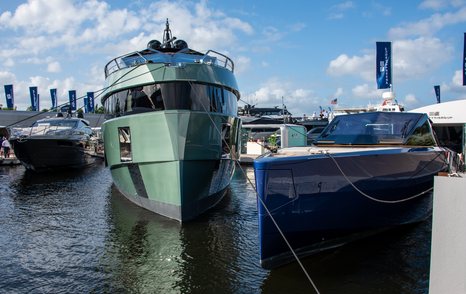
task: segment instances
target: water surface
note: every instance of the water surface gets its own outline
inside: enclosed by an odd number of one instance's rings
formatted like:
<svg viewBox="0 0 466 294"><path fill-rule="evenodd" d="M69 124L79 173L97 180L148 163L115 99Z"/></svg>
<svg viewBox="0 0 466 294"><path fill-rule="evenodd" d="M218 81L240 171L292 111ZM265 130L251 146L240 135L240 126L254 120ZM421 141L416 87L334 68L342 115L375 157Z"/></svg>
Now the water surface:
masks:
<svg viewBox="0 0 466 294"><path fill-rule="evenodd" d="M259 261L255 194L245 177L253 177L252 168L246 168L245 173L237 170L228 194L219 206L192 222L183 225L140 208L127 201L114 187L108 170L99 164L77 172L39 174L27 172L23 167L0 167L0 287L6 293L237 293L314 293L311 285L302 271L296 263L270 271L260 268ZM427 293L430 258L431 220L406 227L353 243L338 249L303 259L303 264L321 293Z"/></svg>

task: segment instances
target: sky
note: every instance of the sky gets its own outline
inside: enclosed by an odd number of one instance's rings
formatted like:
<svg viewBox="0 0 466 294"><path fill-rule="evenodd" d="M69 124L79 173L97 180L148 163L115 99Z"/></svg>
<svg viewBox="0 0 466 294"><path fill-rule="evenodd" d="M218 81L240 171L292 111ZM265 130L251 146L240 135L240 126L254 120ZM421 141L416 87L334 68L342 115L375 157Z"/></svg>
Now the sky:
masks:
<svg viewBox="0 0 466 294"><path fill-rule="evenodd" d="M240 106L247 103L261 107L282 106L282 101L295 117L332 106L329 101L337 97L339 107L366 106L380 103L382 90L377 90L375 71L375 47L377 41L392 42L393 86L398 102L408 110L436 103L434 85L440 85L442 102L466 98L466 88L462 86L462 67L464 36L466 29L466 0L382 1L375 0L347 1L283 1L271 0L265 1L243 0L158 1L38 0L20 1L0 1L0 104L6 105L3 85L13 84L17 110L26 110L30 105L29 86L38 86L41 109L51 107L50 88L58 88L58 104L67 103L69 90L76 90L78 98L91 91L98 91L104 88L104 67L112 59L123 54L146 48L147 43L153 39L161 40L167 17L174 37L187 41L190 48L203 52L211 49L227 55L235 62L235 73L241 95Z"/></svg>

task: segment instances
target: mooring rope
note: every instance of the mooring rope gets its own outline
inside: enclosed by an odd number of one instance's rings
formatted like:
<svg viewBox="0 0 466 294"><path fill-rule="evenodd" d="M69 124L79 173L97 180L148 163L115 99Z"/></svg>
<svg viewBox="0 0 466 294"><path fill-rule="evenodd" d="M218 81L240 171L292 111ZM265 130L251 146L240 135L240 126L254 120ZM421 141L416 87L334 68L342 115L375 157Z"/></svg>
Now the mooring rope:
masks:
<svg viewBox="0 0 466 294"><path fill-rule="evenodd" d="M341 174L348 183L358 192L365 197L373 201L381 203L391 204L395 204L411 200L423 195L433 190L433 187L430 188L422 192L404 199L396 200L385 200L374 197L367 194L358 188L348 177L344 172L341 167L336 160L328 151L324 151L323 154L324 154L332 160Z"/></svg>
<svg viewBox="0 0 466 294"><path fill-rule="evenodd" d="M319 290L302 263L300 259L287 239L285 235L262 199L258 195L257 189L241 166L239 159L236 155L233 159L238 166L244 176L253 189L255 194L256 198L264 208L278 231L292 253L294 257L310 283L317 294L320 294ZM226 145L231 155L231 149L228 143L222 136L221 131L215 123L211 115L210 110L209 112L201 102L204 111L208 116L211 122L219 134L222 140ZM191 87L194 89L192 82L188 81ZM237 150L238 154L241 152Z"/></svg>

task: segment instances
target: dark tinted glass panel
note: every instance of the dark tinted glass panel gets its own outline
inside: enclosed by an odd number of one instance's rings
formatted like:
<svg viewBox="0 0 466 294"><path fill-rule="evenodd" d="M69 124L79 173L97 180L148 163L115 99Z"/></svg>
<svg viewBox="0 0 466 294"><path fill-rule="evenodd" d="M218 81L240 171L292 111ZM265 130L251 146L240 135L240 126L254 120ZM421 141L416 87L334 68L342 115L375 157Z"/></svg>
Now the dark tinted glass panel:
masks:
<svg viewBox="0 0 466 294"><path fill-rule="evenodd" d="M111 117L135 114L143 112L180 109L199 111L204 111L222 113L232 115L236 115L237 109L237 96L227 89L217 86L184 82L170 82L136 87L118 92L113 94L104 101L107 117Z"/></svg>
<svg viewBox="0 0 466 294"><path fill-rule="evenodd" d="M422 146L432 146L436 145L431 128L430 124L426 120L423 124L417 127L407 141L407 145Z"/></svg>
<svg viewBox="0 0 466 294"><path fill-rule="evenodd" d="M426 115L410 113L374 112L352 115L347 115L337 116L324 130L316 140L319 143L352 144L369 144L404 143L412 134L416 137L411 140L421 143L420 137L425 135L433 138L429 123ZM428 139L424 144L431 145Z"/></svg>

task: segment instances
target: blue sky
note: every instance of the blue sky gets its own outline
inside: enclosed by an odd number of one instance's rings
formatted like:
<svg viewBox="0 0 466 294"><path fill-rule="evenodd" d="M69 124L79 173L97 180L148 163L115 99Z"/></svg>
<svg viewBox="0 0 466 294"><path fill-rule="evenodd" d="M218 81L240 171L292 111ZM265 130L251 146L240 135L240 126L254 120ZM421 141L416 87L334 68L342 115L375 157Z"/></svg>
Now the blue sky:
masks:
<svg viewBox="0 0 466 294"><path fill-rule="evenodd" d="M43 0L17 1L0 1L0 103L5 104L3 84L14 84L15 103L21 111L29 106L29 86L38 86L41 97L41 109L51 107L49 88L58 88L59 104L67 102L69 90L77 90L77 96L104 88L104 65L113 58L131 51L143 49L151 39L161 39L167 17L174 36L186 40L191 48L201 51L211 49L227 54L235 63L235 71L243 101L263 107L280 106L283 99L289 110L295 115L310 114L321 106L328 107L331 99L338 98L339 106L364 106L381 102L381 92L376 90L375 73L375 41L392 41L393 61L393 85L397 98L408 110L436 102L433 85L441 85L442 102L466 98L466 89L462 85L461 73L463 49L463 35L466 30L466 0L384 1L371 0L363 1L255 1L249 0L223 1L219 0L203 1L91 1Z"/></svg>

